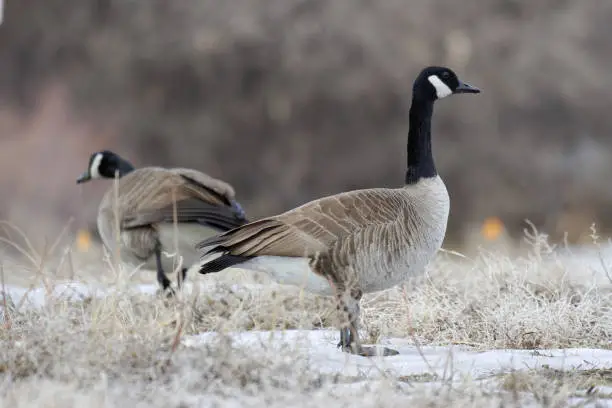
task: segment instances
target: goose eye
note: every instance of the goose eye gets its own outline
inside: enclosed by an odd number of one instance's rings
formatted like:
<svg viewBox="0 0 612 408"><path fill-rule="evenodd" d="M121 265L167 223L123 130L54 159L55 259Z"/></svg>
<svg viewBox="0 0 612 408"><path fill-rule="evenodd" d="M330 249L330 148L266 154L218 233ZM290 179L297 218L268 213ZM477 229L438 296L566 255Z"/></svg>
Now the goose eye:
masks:
<svg viewBox="0 0 612 408"><path fill-rule="evenodd" d="M447 71L446 71L442 73L442 78L445 79L449 79L450 77L450 73Z"/></svg>

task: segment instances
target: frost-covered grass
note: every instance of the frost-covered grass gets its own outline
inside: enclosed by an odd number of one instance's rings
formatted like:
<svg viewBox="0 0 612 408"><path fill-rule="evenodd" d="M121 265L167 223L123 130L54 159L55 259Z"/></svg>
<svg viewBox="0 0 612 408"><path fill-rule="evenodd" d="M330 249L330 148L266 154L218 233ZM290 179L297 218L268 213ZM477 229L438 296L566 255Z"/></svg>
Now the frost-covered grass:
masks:
<svg viewBox="0 0 612 408"><path fill-rule="evenodd" d="M472 258L443 252L424 275L389 291L365 296L363 303L363 338L370 343L382 343L400 350L400 356L370 359L346 355L336 348L338 337L334 304L328 299L316 297L293 287L280 286L240 269L218 276L191 275L189 284L176 300L166 301L155 295L156 286L130 283L131 272L104 264L77 270L70 282L55 277L51 267L32 268L32 288L5 283L6 303L0 299L3 315L0 339L0 407L78 407L297 406L422 407L565 406L569 404L605 403L612 394L612 315L612 286L606 276L607 254L559 254L535 236L530 251L518 256L482 251ZM13 282L9 274L26 272L13 266L4 268L4 282Z"/></svg>

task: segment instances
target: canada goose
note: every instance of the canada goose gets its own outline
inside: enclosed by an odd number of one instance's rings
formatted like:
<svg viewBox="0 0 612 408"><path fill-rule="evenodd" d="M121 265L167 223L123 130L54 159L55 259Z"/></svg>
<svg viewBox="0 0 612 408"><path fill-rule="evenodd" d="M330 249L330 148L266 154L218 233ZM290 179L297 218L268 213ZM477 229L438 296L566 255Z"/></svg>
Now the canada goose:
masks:
<svg viewBox="0 0 612 408"><path fill-rule="evenodd" d="M83 183L93 179L120 177L118 184L118 200L112 187L104 195L98 210L97 227L104 244L109 250L114 247L116 230L115 205L119 219L121 259L131 264L141 264L157 271L157 280L164 291L169 288L170 282L164 271L174 272L175 238L178 244L179 254L184 259L179 284L185 277L188 268L199 259L199 254L194 245L199 241L248 222L241 207L235 200L234 190L229 184L192 169L151 167L136 169L126 160L111 151L105 150L91 154L88 169L77 179L77 183ZM176 235L173 221L175 208L178 231ZM162 252L170 253L172 256L162 256Z"/></svg>
<svg viewBox="0 0 612 408"><path fill-rule="evenodd" d="M479 89L460 81L451 69L443 67L427 67L419 74L414 83L412 103L410 109L405 186L396 189L378 188L350 191L318 199L276 216L266 218L244 225L203 241L197 247L205 250L198 270L204 274L216 272L237 264L247 269L265 272L280 283L302 286L307 290L322 295L335 295L338 301L338 308L348 316L347 325L341 329L339 346L345 351L365 356L376 355L375 348L361 346L358 335L359 304L362 294L387 289L422 271L440 248L445 235L449 210L449 197L445 186L435 168L431 145L431 121L434 102L451 94L468 93L480 93ZM397 351L385 348L382 355L396 355Z"/></svg>

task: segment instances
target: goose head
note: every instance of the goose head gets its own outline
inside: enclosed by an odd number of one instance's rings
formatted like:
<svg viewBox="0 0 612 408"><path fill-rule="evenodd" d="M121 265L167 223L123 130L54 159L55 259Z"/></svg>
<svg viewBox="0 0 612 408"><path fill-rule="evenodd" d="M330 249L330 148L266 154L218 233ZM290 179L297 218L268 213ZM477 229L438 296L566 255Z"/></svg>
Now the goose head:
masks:
<svg viewBox="0 0 612 408"><path fill-rule="evenodd" d="M77 178L77 184L83 183L94 179L107 178L114 178L116 172L119 172L119 177L132 170L132 166L119 156L111 151L104 150L91 154L87 170Z"/></svg>
<svg viewBox="0 0 612 408"><path fill-rule="evenodd" d="M414 82L413 91L414 96L420 99L432 101L444 98L453 94L470 93L480 93L480 89L460 80L456 74L450 68L437 66L431 66L422 70Z"/></svg>

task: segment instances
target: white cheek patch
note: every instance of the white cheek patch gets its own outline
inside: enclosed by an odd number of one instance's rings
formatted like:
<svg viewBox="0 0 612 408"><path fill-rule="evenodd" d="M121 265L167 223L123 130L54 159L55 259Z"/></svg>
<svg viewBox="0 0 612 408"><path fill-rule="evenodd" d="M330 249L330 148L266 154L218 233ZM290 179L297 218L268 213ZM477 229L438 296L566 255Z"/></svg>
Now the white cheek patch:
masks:
<svg viewBox="0 0 612 408"><path fill-rule="evenodd" d="M93 179L97 179L101 177L100 173L99 172L99 167L103 157L101 153L97 153L91 163L90 170L89 168L90 177Z"/></svg>
<svg viewBox="0 0 612 408"><path fill-rule="evenodd" d="M433 85L436 90L437 98L440 99L448 96L452 94L452 90L436 75L431 75L428 77L428 81Z"/></svg>

